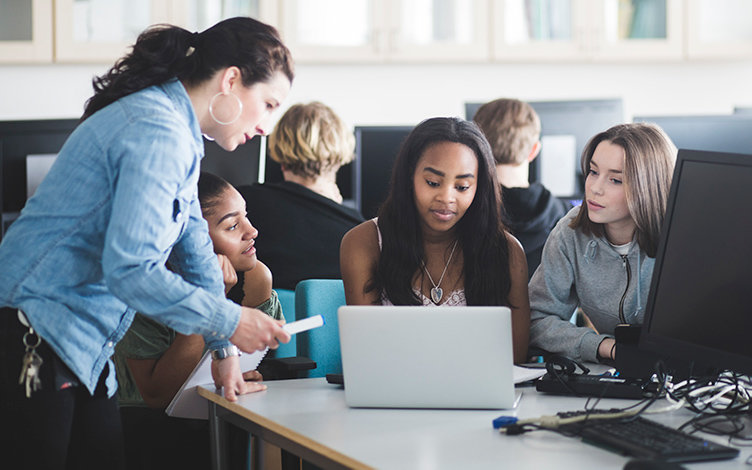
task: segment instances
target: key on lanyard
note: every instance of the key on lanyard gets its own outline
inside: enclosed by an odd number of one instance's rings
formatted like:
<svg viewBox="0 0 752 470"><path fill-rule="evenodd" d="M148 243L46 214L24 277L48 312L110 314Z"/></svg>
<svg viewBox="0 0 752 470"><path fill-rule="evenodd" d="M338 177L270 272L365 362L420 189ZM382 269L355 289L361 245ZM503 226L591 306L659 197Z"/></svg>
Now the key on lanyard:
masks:
<svg viewBox="0 0 752 470"><path fill-rule="evenodd" d="M38 391L41 387L41 381L39 377L40 368L43 362L41 357L35 350L41 342L41 337L35 333L22 314L19 309L19 320L30 329L23 335L23 342L26 348L26 352L22 361L22 368L18 384L25 383L25 389L26 397L30 399L32 391Z"/></svg>

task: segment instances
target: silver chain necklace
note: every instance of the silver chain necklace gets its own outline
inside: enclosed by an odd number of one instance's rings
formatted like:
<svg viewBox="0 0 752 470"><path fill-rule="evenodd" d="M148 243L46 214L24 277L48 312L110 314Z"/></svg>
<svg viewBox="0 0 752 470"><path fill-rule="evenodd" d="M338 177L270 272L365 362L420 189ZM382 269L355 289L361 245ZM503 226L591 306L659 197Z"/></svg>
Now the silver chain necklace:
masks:
<svg viewBox="0 0 752 470"><path fill-rule="evenodd" d="M444 276L450 263L457 244L458 240L455 240L454 244L439 280L437 284L434 282L426 266L425 261L422 261L423 268L425 272L428 276L431 283L433 287L430 291L430 295L433 302L438 305L443 297L443 290L440 286Z"/></svg>

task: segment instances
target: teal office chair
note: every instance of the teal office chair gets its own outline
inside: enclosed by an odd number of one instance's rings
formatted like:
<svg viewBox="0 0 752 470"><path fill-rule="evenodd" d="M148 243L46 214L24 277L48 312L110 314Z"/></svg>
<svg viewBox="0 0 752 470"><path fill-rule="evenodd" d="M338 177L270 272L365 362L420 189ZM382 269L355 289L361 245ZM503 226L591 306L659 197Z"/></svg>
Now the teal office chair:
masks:
<svg viewBox="0 0 752 470"><path fill-rule="evenodd" d="M287 322L291 322L296 319L295 312L295 291L291 289L273 289L277 292L279 301L281 305L284 316ZM297 348L295 338L288 343L280 345L275 352L275 357L281 358L284 357L292 357L297 355Z"/></svg>
<svg viewBox="0 0 752 470"><path fill-rule="evenodd" d="M316 367L316 363L307 357L299 357L297 347L296 339L294 336L289 343L281 343L276 350L270 350L267 355L261 363L258 369L262 374L265 380L274 380L300 378L305 377L307 371ZM284 316L287 322L291 322L296 319L295 310L295 291L288 289L273 289L277 292Z"/></svg>
<svg viewBox="0 0 752 470"><path fill-rule="evenodd" d="M342 374L342 369L337 316L337 309L346 303L342 279L310 279L298 282L295 292L295 308L297 320L320 314L324 319L324 326L296 335L297 345L297 354L311 359L318 365L315 369L307 371L308 377L323 377L327 374Z"/></svg>

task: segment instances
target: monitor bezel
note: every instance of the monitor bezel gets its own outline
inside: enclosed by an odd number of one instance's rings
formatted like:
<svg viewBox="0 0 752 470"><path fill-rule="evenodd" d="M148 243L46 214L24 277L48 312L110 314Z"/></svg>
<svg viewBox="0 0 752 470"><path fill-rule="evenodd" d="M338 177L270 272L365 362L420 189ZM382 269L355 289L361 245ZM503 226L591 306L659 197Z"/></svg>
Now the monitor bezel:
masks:
<svg viewBox="0 0 752 470"><path fill-rule="evenodd" d="M0 211L7 216L21 211L27 201L26 174L26 157L31 154L43 154L58 153L70 135L80 123L79 118L65 118L59 119L19 120L0 121ZM57 139L54 144L49 135L55 135ZM5 183L8 178L12 179L6 187Z"/></svg>
<svg viewBox="0 0 752 470"><path fill-rule="evenodd" d="M731 370L745 374L752 374L752 357L713 348L670 337L651 331L651 323L655 317L656 293L660 286L662 268L666 252L667 241L670 235L673 214L675 210L680 176L685 164L689 162L728 164L752 167L752 155L681 149L678 153L656 256L638 347L643 350L655 353L667 357L692 361L697 365L696 370L706 371L710 368L716 371Z"/></svg>

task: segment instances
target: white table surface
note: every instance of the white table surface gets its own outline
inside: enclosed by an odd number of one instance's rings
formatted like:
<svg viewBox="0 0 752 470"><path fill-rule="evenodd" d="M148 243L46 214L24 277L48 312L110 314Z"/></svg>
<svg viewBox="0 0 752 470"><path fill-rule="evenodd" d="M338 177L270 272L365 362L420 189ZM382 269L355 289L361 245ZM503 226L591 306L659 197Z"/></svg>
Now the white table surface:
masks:
<svg viewBox="0 0 752 470"><path fill-rule="evenodd" d="M621 469L628 458L549 431L536 431L517 436L503 435L492 428L492 420L501 415L514 415L521 419L559 412L583 409L586 398L554 396L537 392L531 387L520 388L523 394L516 410L440 410L358 409L346 407L343 387L326 383L325 379L301 379L267 382L268 390L241 396L236 403L230 403L217 394L213 386L199 386L199 394L249 421L317 452L330 452L334 460L347 455L351 460L342 462L348 467L362 466L386 469L492 469L504 468L527 469ZM732 460L684 464L688 469L752 469L752 465L744 464L752 452L752 448L742 448L740 456ZM693 415L685 410L649 416L665 424L679 426ZM597 408L623 407L636 402L631 400L603 399ZM710 437L721 443L728 443L723 437ZM396 386L385 379L384 386Z"/></svg>

